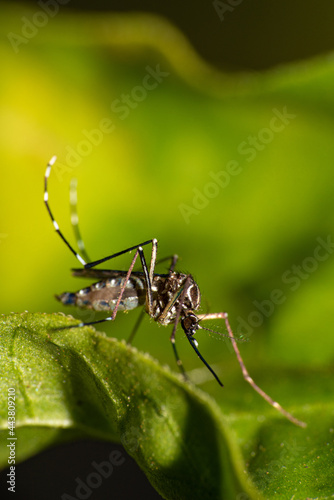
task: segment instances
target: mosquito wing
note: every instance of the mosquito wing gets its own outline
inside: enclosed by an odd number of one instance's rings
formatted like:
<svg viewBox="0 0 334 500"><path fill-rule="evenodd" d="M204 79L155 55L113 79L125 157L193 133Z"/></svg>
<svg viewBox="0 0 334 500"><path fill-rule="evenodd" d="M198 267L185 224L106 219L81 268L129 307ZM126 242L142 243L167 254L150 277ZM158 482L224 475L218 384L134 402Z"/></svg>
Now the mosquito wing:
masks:
<svg viewBox="0 0 334 500"><path fill-rule="evenodd" d="M128 271L114 270L100 269L96 269L92 268L90 269L80 268L78 269L72 269L72 275L78 277L99 279L100 280L111 278L119 278L126 277ZM131 275L140 278L144 278L144 273L139 271L132 271ZM169 274L163 274L155 273L155 275L164 278L168 278Z"/></svg>
<svg viewBox="0 0 334 500"><path fill-rule="evenodd" d="M72 269L72 275L78 277L88 278L92 278L102 280L112 278L125 278L127 274L127 271L114 270L98 269L89 269L82 268L78 269ZM134 272L134 270L131 274L132 276L143 277L145 273L141 272Z"/></svg>

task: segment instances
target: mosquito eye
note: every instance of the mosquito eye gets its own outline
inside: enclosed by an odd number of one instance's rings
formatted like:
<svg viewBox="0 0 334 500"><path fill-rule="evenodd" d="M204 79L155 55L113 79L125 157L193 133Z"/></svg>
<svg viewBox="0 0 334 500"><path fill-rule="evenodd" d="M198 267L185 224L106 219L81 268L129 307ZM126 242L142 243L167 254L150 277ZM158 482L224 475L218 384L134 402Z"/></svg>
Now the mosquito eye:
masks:
<svg viewBox="0 0 334 500"><path fill-rule="evenodd" d="M186 319L183 319L181 323L182 323L182 326L185 331L189 331L191 327L191 323L192 323L190 319L188 318L184 318Z"/></svg>

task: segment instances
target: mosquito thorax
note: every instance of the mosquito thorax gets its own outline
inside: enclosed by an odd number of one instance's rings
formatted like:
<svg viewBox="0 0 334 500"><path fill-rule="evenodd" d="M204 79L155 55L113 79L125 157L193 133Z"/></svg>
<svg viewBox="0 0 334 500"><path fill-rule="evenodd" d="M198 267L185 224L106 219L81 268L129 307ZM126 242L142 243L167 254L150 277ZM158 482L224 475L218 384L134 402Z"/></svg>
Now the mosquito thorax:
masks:
<svg viewBox="0 0 334 500"><path fill-rule="evenodd" d="M198 286L192 277L192 276L176 272L172 272L167 278L165 277L155 276L152 289L153 293L153 301L154 319L165 326L171 323L175 320L178 309L181 309L181 318L189 311L198 309L200 305L200 291ZM181 295L187 280L188 280L186 293L181 304Z"/></svg>

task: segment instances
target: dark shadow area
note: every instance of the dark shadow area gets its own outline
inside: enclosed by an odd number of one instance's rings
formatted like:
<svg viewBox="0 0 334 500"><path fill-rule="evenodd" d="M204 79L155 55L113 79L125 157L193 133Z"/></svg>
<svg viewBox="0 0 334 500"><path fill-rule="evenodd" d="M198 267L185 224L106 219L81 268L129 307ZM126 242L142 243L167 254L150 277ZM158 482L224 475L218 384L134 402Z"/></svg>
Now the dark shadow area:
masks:
<svg viewBox="0 0 334 500"><path fill-rule="evenodd" d="M6 483L8 470L2 471L0 475L1 500L13 499L20 500L68 500L79 499L106 500L110 499L125 500L132 498L144 498L148 500L157 500L162 498L152 487L144 474L139 468L136 463L119 444L95 441L80 441L47 450L28 460L16 466L16 489L15 494L8 491Z"/></svg>

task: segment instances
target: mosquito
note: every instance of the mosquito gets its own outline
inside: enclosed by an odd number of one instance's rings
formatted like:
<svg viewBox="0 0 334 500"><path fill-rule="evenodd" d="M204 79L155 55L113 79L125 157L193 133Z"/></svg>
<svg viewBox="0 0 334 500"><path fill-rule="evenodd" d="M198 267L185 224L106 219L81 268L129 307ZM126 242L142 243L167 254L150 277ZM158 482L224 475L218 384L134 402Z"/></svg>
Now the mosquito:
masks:
<svg viewBox="0 0 334 500"><path fill-rule="evenodd" d="M55 296L63 305L70 305L85 309L109 312L109 316L99 320L79 323L65 328L82 327L115 320L118 311L128 311L143 306L145 312L154 320L164 326L173 325L170 339L177 365L186 379L186 373L177 351L175 341L177 326L180 324L191 346L197 355L219 384L223 387L221 380L199 351L195 335L198 330L203 330L224 335L203 326L202 321L220 319L224 320L229 338L232 344L244 378L258 394L290 421L301 427L306 427L305 423L297 419L269 396L256 384L249 374L241 356L237 343L228 320L228 314L224 312L205 314L199 314L195 312L200 308L201 296L199 288L192 275L175 271L178 258L177 255L172 256L168 274L159 274L155 272L158 244L156 239L151 239L95 261L90 261L80 234L76 206L77 202L76 191L76 185L72 184L70 195L71 213L71 221L81 255L73 248L61 231L50 209L48 191L48 181L52 168L57 158L53 156L47 166L44 179L44 201L55 230L66 245L83 267L78 269L72 269L73 276L95 279L99 280L90 286L74 292L65 292ZM127 271L104 269L95 269L98 265L132 251L136 251ZM151 254L149 267L147 264L143 248L151 244ZM133 271L138 256L141 264L142 271Z"/></svg>

